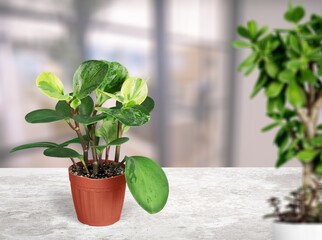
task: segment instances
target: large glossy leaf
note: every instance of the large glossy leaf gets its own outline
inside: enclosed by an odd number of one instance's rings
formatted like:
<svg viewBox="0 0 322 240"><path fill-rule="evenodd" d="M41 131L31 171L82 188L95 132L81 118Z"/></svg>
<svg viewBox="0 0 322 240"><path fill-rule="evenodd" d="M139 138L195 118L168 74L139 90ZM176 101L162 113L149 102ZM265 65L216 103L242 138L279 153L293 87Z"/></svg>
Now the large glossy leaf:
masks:
<svg viewBox="0 0 322 240"><path fill-rule="evenodd" d="M101 114L99 115L93 116L77 115L73 117L74 120L82 124L88 125L99 121L104 119L106 116L106 114Z"/></svg>
<svg viewBox="0 0 322 240"><path fill-rule="evenodd" d="M108 65L107 63L103 61L93 60L90 60L83 62L78 68L74 74L73 79L73 93L77 98L81 100L93 92L102 82L106 76L108 71Z"/></svg>
<svg viewBox="0 0 322 240"><path fill-rule="evenodd" d="M86 97L81 100L81 104L78 107L78 113L79 115L83 115L88 116L92 114L94 109L94 104L93 99L89 96Z"/></svg>
<svg viewBox="0 0 322 240"><path fill-rule="evenodd" d="M298 108L303 106L305 103L305 94L302 89L295 80L292 80L289 84L286 92L286 96L289 103L291 103L294 107Z"/></svg>
<svg viewBox="0 0 322 240"><path fill-rule="evenodd" d="M43 72L37 77L36 82L37 87L39 88L41 92L50 97L59 100L66 100L69 98L69 94L64 94L64 88L63 84L59 78L53 73L49 72Z"/></svg>
<svg viewBox="0 0 322 240"><path fill-rule="evenodd" d="M9 151L12 152L19 151L21 150L33 148L45 147L46 148L56 147L60 145L57 144L52 142L36 142L34 143L26 144L15 147Z"/></svg>
<svg viewBox="0 0 322 240"><path fill-rule="evenodd" d="M36 110L29 113L25 116L25 120L30 123L45 123L57 121L65 119L65 116L54 110L48 109L39 109L41 110Z"/></svg>
<svg viewBox="0 0 322 240"><path fill-rule="evenodd" d="M73 115L71 111L72 111L70 107L66 101L58 101L58 102L55 107L55 110L67 118L72 118Z"/></svg>
<svg viewBox="0 0 322 240"><path fill-rule="evenodd" d="M128 76L128 72L126 68L124 66L117 62L108 62L109 66L108 73L101 85L100 88L101 89L106 92L110 93L114 93L120 91L121 88L123 83L127 77Z"/></svg>
<svg viewBox="0 0 322 240"><path fill-rule="evenodd" d="M112 116L117 119L124 124L128 126L140 126L146 123L150 120L150 116L148 111L143 107L139 105L135 105L133 106L120 109L96 108L96 109Z"/></svg>
<svg viewBox="0 0 322 240"><path fill-rule="evenodd" d="M160 166L152 160L146 157L138 156L131 157L125 157L126 162L125 169L126 182L130 191L137 202L143 209L150 213L156 213L162 210L167 202L169 191L169 186L167 178L164 172Z"/></svg>
<svg viewBox="0 0 322 240"><path fill-rule="evenodd" d="M104 121L104 123L96 129L96 136L101 137L105 140L106 143L108 143L116 139L117 137L117 130L118 126L117 121L113 120L115 119L109 119L111 120Z"/></svg>
<svg viewBox="0 0 322 240"><path fill-rule="evenodd" d="M69 148L59 147L55 147L57 148L50 148L45 150L44 153L45 156L53 157L64 158L77 158L81 155L74 150Z"/></svg>
<svg viewBox="0 0 322 240"><path fill-rule="evenodd" d="M146 98L148 93L148 89L146 81L140 78L130 78L126 79L122 86L121 91L121 95L124 99L122 103L125 105L130 102L138 105L142 103Z"/></svg>

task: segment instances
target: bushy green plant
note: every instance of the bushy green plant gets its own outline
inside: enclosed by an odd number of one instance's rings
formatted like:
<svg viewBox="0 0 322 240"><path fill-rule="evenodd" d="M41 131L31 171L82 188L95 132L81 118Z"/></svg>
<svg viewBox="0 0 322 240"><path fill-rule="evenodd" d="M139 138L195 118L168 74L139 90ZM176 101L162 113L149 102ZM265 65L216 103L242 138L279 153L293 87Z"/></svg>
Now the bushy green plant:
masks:
<svg viewBox="0 0 322 240"><path fill-rule="evenodd" d="M121 144L125 143L130 139L121 135L131 127L140 126L150 121L150 114L154 107L154 100L148 96L148 89L147 84L143 79L129 76L127 69L119 63L100 60L89 60L82 63L75 72L73 78L73 93L67 93L62 82L54 73L48 72L41 73L36 80L37 87L46 95L58 101L54 109L40 109L28 113L25 118L28 123L45 123L59 121L65 121L69 126L76 133L77 137L61 143L47 142L39 142L23 145L13 148L12 152L25 149L38 147L45 148L44 155L49 157L70 158L73 164L73 173L90 178L99 178L122 174L124 169L127 184L132 194L140 206L150 213L155 213L161 210L167 202L169 187L167 178L160 166L151 159L141 156L127 156L119 162ZM109 154L111 146L115 146L115 156L113 162L109 161ZM116 100L115 106L109 108L103 107L104 102ZM74 144L81 144L82 154L68 146ZM81 163L76 164L75 159L79 159ZM88 161L90 153L92 161Z"/></svg>
<svg viewBox="0 0 322 240"><path fill-rule="evenodd" d="M269 32L267 26L259 27L255 21L249 21L246 26L238 26L237 32L246 41L234 41L233 46L237 48L248 48L252 52L239 66L239 70L243 71L245 75L249 75L254 69L258 68L258 78L250 97L255 97L262 89L267 99L267 116L272 119L272 123L262 129L263 132L276 128L278 129L274 142L278 148L278 156L275 167L280 167L291 159L297 159L303 165L303 183L299 195L304 198L298 207L297 216L292 215L292 220L287 218L280 218L281 221L321 222L321 207L319 189L322 172L322 127L319 123L319 115L322 104L322 83L320 78L322 74L322 56L321 52L322 30L322 16L313 13L306 22L301 21L306 13L302 6L294 6L290 3L288 9L284 15L284 19L293 25L289 29L275 29Z"/></svg>

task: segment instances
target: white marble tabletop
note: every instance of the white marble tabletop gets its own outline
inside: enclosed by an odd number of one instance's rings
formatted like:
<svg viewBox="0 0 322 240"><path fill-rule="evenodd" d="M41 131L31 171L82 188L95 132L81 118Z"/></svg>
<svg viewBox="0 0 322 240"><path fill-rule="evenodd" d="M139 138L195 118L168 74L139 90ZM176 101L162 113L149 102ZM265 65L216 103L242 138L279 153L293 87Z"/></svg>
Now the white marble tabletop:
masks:
<svg viewBox="0 0 322 240"><path fill-rule="evenodd" d="M55 168L34 168L24 169L2 168L0 172L0 239L29 239L36 240L51 239L55 240L70 239L115 239L152 240L165 239L169 240L184 239L252 240L271 239L271 220L263 220L262 216L271 211L265 200L272 196L285 196L292 190L298 187L300 183L300 168L283 168L278 170L271 168L165 168L170 184L170 193L167 205L161 213L150 215L140 208L127 190L121 220L112 226L102 227L92 227L79 223L75 214L70 191L67 169Z"/></svg>

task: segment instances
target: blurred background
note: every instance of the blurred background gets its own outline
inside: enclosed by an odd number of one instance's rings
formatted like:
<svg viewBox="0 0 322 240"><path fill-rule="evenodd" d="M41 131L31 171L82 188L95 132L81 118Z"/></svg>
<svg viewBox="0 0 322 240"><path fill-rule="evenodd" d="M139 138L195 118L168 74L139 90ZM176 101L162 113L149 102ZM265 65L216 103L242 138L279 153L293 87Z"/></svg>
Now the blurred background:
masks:
<svg viewBox="0 0 322 240"><path fill-rule="evenodd" d="M156 107L150 122L143 127L133 128L126 134L132 139L122 147L122 153L128 155L144 155L156 159L162 166L173 167L252 167L273 166L276 159L277 150L272 143L275 132L261 133L260 129L271 121L265 117L265 99L262 95L252 101L248 98L256 77L256 72L247 79L236 71L237 66L247 54L247 50L233 50L229 42L237 38L235 31L237 25L244 24L249 20L254 19L261 25L268 24L270 28L290 26L284 21L282 16L287 7L287 0L106 0L0 0L0 167L62 167L71 165L69 160L43 157L41 149L35 149L9 154L10 148L17 145L37 141L52 141L60 142L74 137L74 133L62 122L46 124L27 124L23 118L28 112L40 108L54 108L56 102L40 93L35 85L35 80L38 74L43 71L55 72L62 80L66 88L71 90L71 82L73 73L79 64L86 59L103 59L120 62L127 67L132 76L140 76L148 81L150 94L156 101ZM320 0L301 1L308 12L322 13L322 4Z"/></svg>

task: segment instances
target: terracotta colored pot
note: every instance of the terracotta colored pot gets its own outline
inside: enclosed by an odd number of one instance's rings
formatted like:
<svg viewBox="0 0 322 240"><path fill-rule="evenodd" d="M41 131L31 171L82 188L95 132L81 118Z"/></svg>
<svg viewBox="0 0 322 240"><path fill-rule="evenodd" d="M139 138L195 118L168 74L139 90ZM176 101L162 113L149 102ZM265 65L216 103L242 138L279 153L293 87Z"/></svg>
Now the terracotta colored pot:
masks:
<svg viewBox="0 0 322 240"><path fill-rule="evenodd" d="M74 205L78 220L82 223L93 226L105 226L113 224L119 220L121 215L124 200L126 184L125 177L124 175L103 179L93 179L77 176L71 173L70 170L72 166L69 166L69 177L71 185L71 188Z"/></svg>

